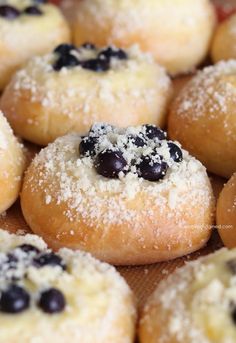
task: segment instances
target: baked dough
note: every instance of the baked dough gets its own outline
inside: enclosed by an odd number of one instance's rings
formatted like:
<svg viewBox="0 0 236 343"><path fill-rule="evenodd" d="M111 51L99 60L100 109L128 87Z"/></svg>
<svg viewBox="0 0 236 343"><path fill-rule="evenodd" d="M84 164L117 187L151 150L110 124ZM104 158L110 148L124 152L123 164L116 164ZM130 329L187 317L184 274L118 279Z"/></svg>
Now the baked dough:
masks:
<svg viewBox="0 0 236 343"><path fill-rule="evenodd" d="M236 175L235 173L227 183L221 193L217 205L217 222L218 230L223 241L226 246L230 248L236 247L236 236L235 232L236 228Z"/></svg>
<svg viewBox="0 0 236 343"><path fill-rule="evenodd" d="M182 89L180 93L171 105L168 123L168 131L170 138L178 140L190 153L201 161L206 166L208 170L218 175L229 178L236 170L236 119L236 60L231 60L226 62L220 62L214 66L208 67L201 71Z"/></svg>
<svg viewBox="0 0 236 343"><path fill-rule="evenodd" d="M156 127L149 125L120 129L103 124L97 124L92 127L88 136L82 139L78 134L71 134L58 139L40 152L27 171L21 196L21 205L25 219L33 231L43 237L52 248L57 249L63 246L88 251L100 259L118 265L143 264L172 259L197 250L205 244L210 235L214 212L214 201L210 184L204 166L179 147L177 142L167 141L165 133Z"/></svg>
<svg viewBox="0 0 236 343"><path fill-rule="evenodd" d="M0 4L0 91L4 88L16 70L20 68L28 59L35 55L44 54L50 51L57 44L70 41L70 31L69 26L57 7L51 4L29 0L3 0ZM28 8L28 10L31 6L31 13L32 14L23 12ZM14 8L7 11L6 6L10 6ZM42 14L36 14L38 10ZM32 10L33 5L36 10ZM16 13L15 18L13 13Z"/></svg>
<svg viewBox="0 0 236 343"><path fill-rule="evenodd" d="M98 49L88 44L84 47L77 48L65 45L57 47L57 51L44 57L37 57L30 61L25 68L16 74L2 96L1 107L16 133L28 140L41 145L45 145L66 133L75 131L85 135L92 124L99 121L106 121L116 125L123 126L143 124L147 122L163 126L165 121L166 108L171 94L171 83L163 68L156 64L149 55L142 54L136 46L125 51L112 47Z"/></svg>
<svg viewBox="0 0 236 343"><path fill-rule="evenodd" d="M23 147L14 135L6 119L0 111L0 213L1 213L8 209L15 201L19 194L20 189L21 185L22 177L25 167L25 159Z"/></svg>
<svg viewBox="0 0 236 343"><path fill-rule="evenodd" d="M234 59L236 58L236 14L234 14L227 19L225 20L218 26L214 36L213 43L212 41L211 54L212 58L215 63L221 60L225 60Z"/></svg>
<svg viewBox="0 0 236 343"><path fill-rule="evenodd" d="M216 20L213 5L207 0L157 0L86 0L81 1L75 0L64 0L62 3L62 8L71 25L74 43L79 44L90 41L101 46L112 43L120 47L128 47L135 43L139 44L142 50L151 52L157 61L164 66L173 75L188 72L194 68L203 60L207 53L215 24Z"/></svg>
<svg viewBox="0 0 236 343"><path fill-rule="evenodd" d="M236 285L235 279L236 267L236 250L228 250L224 248L215 253L189 263L176 271L165 280L161 281L154 293L147 302L141 317L139 331L140 343L215 343L232 343L236 341L236 307L235 303Z"/></svg>
<svg viewBox="0 0 236 343"><path fill-rule="evenodd" d="M73 252L67 249L62 249L56 254L52 253L47 247L44 241L36 235L19 236L0 230L0 253L1 263L0 278L1 282L0 289L0 318L1 322L0 335L0 341L10 343L20 342L29 343L49 343L53 342L62 343L70 342L97 343L132 343L134 338L136 313L132 294L127 284L114 268L93 258L88 254L77 251Z"/></svg>

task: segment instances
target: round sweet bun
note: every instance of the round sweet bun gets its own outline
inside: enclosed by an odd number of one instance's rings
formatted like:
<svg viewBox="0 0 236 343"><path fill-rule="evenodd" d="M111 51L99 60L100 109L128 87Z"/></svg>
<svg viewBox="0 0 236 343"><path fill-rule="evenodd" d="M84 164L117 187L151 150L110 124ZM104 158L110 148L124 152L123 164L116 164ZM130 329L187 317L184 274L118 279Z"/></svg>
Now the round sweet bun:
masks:
<svg viewBox="0 0 236 343"><path fill-rule="evenodd" d="M125 51L110 46L99 50L87 43L85 47L77 48L65 45L58 47L57 51L44 57L37 57L31 60L24 69L18 72L6 89L2 97L0 105L16 133L28 140L41 145L46 145L58 137L74 131L83 135L87 133L90 127L94 122L105 121L122 127L141 124L148 122L162 126L165 122L166 109L171 93L171 82L164 69L155 63L150 56L142 53L135 46Z"/></svg>
<svg viewBox="0 0 236 343"><path fill-rule="evenodd" d="M183 89L171 105L168 122L168 133L171 139L176 139L193 155L197 158L206 166L208 170L220 176L228 178L236 171L236 119L236 60L232 60L225 62L220 62L214 66L208 67L198 73Z"/></svg>
<svg viewBox="0 0 236 343"><path fill-rule="evenodd" d="M152 53L157 62L166 67L169 73L173 75L190 71L203 60L207 53L216 22L214 9L209 0L183 0L179 1L167 0L155 1L157 0L123 0L118 2L115 0L99 0L69 1L65 0L61 2L64 12L71 24L74 43L79 44L90 41L100 46L112 43L120 47L128 47L137 43L143 51L148 51Z"/></svg>
<svg viewBox="0 0 236 343"><path fill-rule="evenodd" d="M40 55L49 52L54 46L63 42L70 42L70 29L65 19L58 8L51 4L37 2L32 0L7 0L1 2L0 11L0 90L3 90L13 74L17 70L30 58L35 55ZM28 13L23 12L28 8L32 8L33 5L36 10L28 10ZM5 10L6 6L12 6L12 10Z"/></svg>
<svg viewBox="0 0 236 343"><path fill-rule="evenodd" d="M21 196L22 211L27 222L33 231L43 237L50 247L57 249L64 246L73 249L80 249L90 252L101 260L117 265L132 265L152 263L172 259L197 250L205 244L210 235L214 211L214 201L211 187L204 167L177 144L167 140L164 132L154 126L149 125L120 129L103 124L98 124L93 126L88 135L82 139L77 133L60 138L39 153L26 173Z"/></svg>
<svg viewBox="0 0 236 343"><path fill-rule="evenodd" d="M21 185L22 177L25 167L25 159L23 147L18 141L14 135L6 119L0 111L0 213L1 213L8 209L15 201L18 197Z"/></svg>
<svg viewBox="0 0 236 343"><path fill-rule="evenodd" d="M224 244L229 248L236 247L236 236L235 232L236 228L236 174L234 174L224 187L222 191L218 200L217 207L217 225L219 233Z"/></svg>
<svg viewBox="0 0 236 343"><path fill-rule="evenodd" d="M235 301L236 285L235 281L236 269L236 250L229 250L223 248L218 251L205 257L201 258L196 261L188 263L160 283L145 305L140 321L139 332L140 343L154 343L158 342L165 343L211 343L236 342L236 306Z"/></svg>
<svg viewBox="0 0 236 343"><path fill-rule="evenodd" d="M223 60L236 59L236 14L234 14L224 21L218 26L214 36L211 48L211 56L214 62L215 63L221 60Z"/></svg>
<svg viewBox="0 0 236 343"><path fill-rule="evenodd" d="M0 291L0 317L1 321L0 336L1 342L14 343L19 341L26 343L36 342L41 343L50 343L54 341L58 343L72 342L95 343L113 342L118 343L132 343L134 338L136 313L132 293L125 281L114 268L93 258L88 254L78 251L74 252L68 249L62 249L56 254L49 250L43 240L35 235L19 236L0 230L0 249L1 265L0 278L1 282Z"/></svg>

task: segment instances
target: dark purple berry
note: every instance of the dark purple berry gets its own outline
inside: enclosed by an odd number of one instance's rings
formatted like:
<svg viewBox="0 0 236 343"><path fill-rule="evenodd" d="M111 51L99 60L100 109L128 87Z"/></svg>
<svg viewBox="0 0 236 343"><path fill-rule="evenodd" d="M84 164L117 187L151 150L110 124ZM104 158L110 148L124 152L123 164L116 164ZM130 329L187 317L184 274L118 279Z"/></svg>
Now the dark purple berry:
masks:
<svg viewBox="0 0 236 343"><path fill-rule="evenodd" d="M152 157L148 156L142 156L140 162L137 166L136 164L137 171L139 176L149 181L158 181L164 178L168 169L168 167L167 163L161 160L161 158L159 162L154 161Z"/></svg>
<svg viewBox="0 0 236 343"><path fill-rule="evenodd" d="M231 316L234 323L236 326L236 306L234 305L232 305L232 307Z"/></svg>
<svg viewBox="0 0 236 343"><path fill-rule="evenodd" d="M66 44L61 44L57 46L54 50L54 53L57 53L63 56L64 55L71 54L69 53L73 50L76 50L76 47L75 46L71 44L68 44L64 43Z"/></svg>
<svg viewBox="0 0 236 343"><path fill-rule="evenodd" d="M30 7L26 7L23 12L24 13L30 15L37 16L41 16L43 13L38 7L34 6L28 6Z"/></svg>
<svg viewBox="0 0 236 343"><path fill-rule="evenodd" d="M109 47L106 49L101 51L98 56L100 58L105 58L109 60L109 59L113 58L113 57L118 59L123 60L127 59L128 57L125 51L121 49L115 49L111 47Z"/></svg>
<svg viewBox="0 0 236 343"><path fill-rule="evenodd" d="M172 142L168 142L168 145L171 158L176 162L182 162L183 158L183 154L181 149L175 144Z"/></svg>
<svg viewBox="0 0 236 343"><path fill-rule="evenodd" d="M22 287L12 284L6 290L2 291L1 297L0 300L0 311L2 312L15 314L13 313L19 313L29 308L30 302L30 297L29 295Z"/></svg>
<svg viewBox="0 0 236 343"><path fill-rule="evenodd" d="M126 165L127 167L127 162L123 156L121 151L117 150L113 151L113 150L108 149L104 151L99 153L96 158L95 162L95 166L97 173L105 177L110 178L118 178L120 172L124 172Z"/></svg>
<svg viewBox="0 0 236 343"><path fill-rule="evenodd" d="M79 148L80 155L85 156L94 156L96 153L96 144L98 143L98 139L97 137L89 136L84 138L83 138L80 143Z"/></svg>
<svg viewBox="0 0 236 343"><path fill-rule="evenodd" d="M147 144L144 139L143 137L137 136L129 136L128 138L134 145L138 147L142 147L146 145Z"/></svg>
<svg viewBox="0 0 236 343"><path fill-rule="evenodd" d="M17 248L25 252L26 253L34 253L39 254L40 252L40 250L36 247L30 244L23 244L17 247Z"/></svg>
<svg viewBox="0 0 236 343"><path fill-rule="evenodd" d="M86 42L81 46L84 48L90 50L95 50L96 48L97 47L93 44L88 42Z"/></svg>
<svg viewBox="0 0 236 343"><path fill-rule="evenodd" d="M80 65L80 63L78 59L74 56L69 54L61 56L60 56L58 60L54 63L53 67L55 71L59 71L60 70L64 67L74 67Z"/></svg>
<svg viewBox="0 0 236 343"><path fill-rule="evenodd" d="M60 256L52 252L48 253L45 253L35 258L34 261L33 260L35 266L39 268L42 267L50 265L51 266L60 266L64 271L66 268L66 266L64 262Z"/></svg>
<svg viewBox="0 0 236 343"><path fill-rule="evenodd" d="M51 288L41 293L38 305L45 313L53 314L62 312L65 308L66 302L65 298L63 294L60 290L53 288Z"/></svg>
<svg viewBox="0 0 236 343"><path fill-rule="evenodd" d="M233 275L236 275L236 259L232 259L228 261L227 260L226 264L229 269Z"/></svg>
<svg viewBox="0 0 236 343"><path fill-rule="evenodd" d="M85 70L86 69L97 72L103 72L109 70L110 66L110 64L108 60L106 59L91 59L82 62L82 66Z"/></svg>
<svg viewBox="0 0 236 343"><path fill-rule="evenodd" d="M156 139L162 140L166 139L167 136L165 132L158 127L153 125L148 124L144 126L146 129L146 135L149 139L153 139L158 138Z"/></svg>
<svg viewBox="0 0 236 343"><path fill-rule="evenodd" d="M14 7L13 6L5 5L1 5L0 8L0 16L5 18L9 20L13 20L19 16L20 16L20 11Z"/></svg>
<svg viewBox="0 0 236 343"><path fill-rule="evenodd" d="M33 0L34 3L39 4L44 4L48 2L47 0Z"/></svg>

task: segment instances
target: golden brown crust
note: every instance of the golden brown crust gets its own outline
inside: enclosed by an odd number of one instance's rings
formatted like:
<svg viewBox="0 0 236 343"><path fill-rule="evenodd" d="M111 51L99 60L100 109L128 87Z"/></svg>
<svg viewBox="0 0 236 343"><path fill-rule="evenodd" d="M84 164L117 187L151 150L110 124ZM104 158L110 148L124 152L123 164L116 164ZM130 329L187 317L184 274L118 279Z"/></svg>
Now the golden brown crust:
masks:
<svg viewBox="0 0 236 343"><path fill-rule="evenodd" d="M112 43L118 46L125 47L138 43L143 51L147 51L151 52L158 62L166 67L171 74L185 73L191 70L205 58L215 24L215 13L213 8L208 0L193 1L187 0L174 2L158 1L152 0L135 2L132 0L122 2L97 0L77 1L69 1L65 0L62 7L71 24L74 43L79 44L89 41L101 46Z"/></svg>
<svg viewBox="0 0 236 343"><path fill-rule="evenodd" d="M235 75L236 65L234 61L220 62L218 65L206 68L198 73L183 89L171 105L168 121L168 132L171 138L180 141L184 148L197 158L206 166L208 170L218 175L225 177L230 177L236 169L235 150L236 152L236 124L235 117L236 113L235 106L235 94L236 80Z"/></svg>
<svg viewBox="0 0 236 343"><path fill-rule="evenodd" d="M14 136L12 131L10 127L2 113L0 113L0 166L1 164L0 173L0 213L8 209L15 201L18 197L21 185L22 176L25 168L25 158L24 154L23 147Z"/></svg>
<svg viewBox="0 0 236 343"><path fill-rule="evenodd" d="M50 4L46 4L42 6L43 15L35 18L29 17L24 18L20 17L15 19L14 25L7 20L0 18L0 87L1 91L5 87L16 70L17 70L23 66L30 57L37 55L41 55L50 51L57 45L63 42L70 42L70 29L65 19L56 6ZM22 5L24 7L31 3L26 1L13 1L17 8L21 9Z"/></svg>
<svg viewBox="0 0 236 343"><path fill-rule="evenodd" d="M224 60L235 59L236 57L236 51L235 47L236 43L236 15L232 15L227 19L225 20L218 26L214 36L211 48L211 55L214 63L219 62L217 61Z"/></svg>
<svg viewBox="0 0 236 343"><path fill-rule="evenodd" d="M115 264L143 264L172 259L196 250L203 246L210 236L214 210L214 203L211 186L203 167L195 161L191 161L193 170L188 172L186 176L172 176L180 184L175 186L168 180L155 186L148 182L144 183L138 192L134 190L139 186L139 181L131 187L132 180L128 181L131 188L136 192L131 199L121 191L115 192L114 187L123 187L123 183L117 179L114 184L106 179L101 178L92 170L76 167L78 159L77 140L74 136L67 136L58 140L48 148L44 149L31 165L27 171L21 196L21 204L24 217L33 231L43 237L48 244L55 249L65 246L74 249L79 248L90 252L102 260ZM71 154L68 161L64 161L68 156L61 151L65 148ZM86 185L89 176L92 171L91 184ZM80 184L87 189L73 189ZM75 163L75 170L71 171L69 166ZM103 187L109 187L106 192ZM82 176L76 175L78 171ZM179 171L180 175L185 171Z"/></svg>
<svg viewBox="0 0 236 343"><path fill-rule="evenodd" d="M128 49L129 59L124 61L116 61L116 66L103 73L86 70L80 67L64 69L59 72L51 69L56 57L52 54L30 61L23 70L17 73L5 90L1 100L1 107L7 117L15 132L20 136L37 144L46 145L62 135L74 131L84 135L94 122L108 122L122 127L147 123L152 123L163 127L165 123L167 107L172 93L171 82L163 68L155 63L150 56L146 56L136 48Z"/></svg>
<svg viewBox="0 0 236 343"><path fill-rule="evenodd" d="M232 248L236 247L236 233L235 235L236 227L236 174L234 174L225 186L220 195L217 205L217 224L219 233L224 243L227 247Z"/></svg>

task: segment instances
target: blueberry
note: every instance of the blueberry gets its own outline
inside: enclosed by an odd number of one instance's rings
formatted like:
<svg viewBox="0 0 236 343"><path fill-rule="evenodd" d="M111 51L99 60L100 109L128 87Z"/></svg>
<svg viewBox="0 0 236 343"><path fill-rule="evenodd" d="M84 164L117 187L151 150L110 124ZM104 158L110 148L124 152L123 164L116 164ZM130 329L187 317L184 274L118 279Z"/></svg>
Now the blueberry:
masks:
<svg viewBox="0 0 236 343"><path fill-rule="evenodd" d="M168 167L167 163L161 160L161 158L159 162L154 161L151 156L142 156L141 159L140 163L136 165L137 170L139 177L141 177L149 181L158 181L164 178L166 174Z"/></svg>
<svg viewBox="0 0 236 343"><path fill-rule="evenodd" d="M181 149L175 144L172 142L168 142L168 145L171 158L176 162L182 162L183 158L183 154Z"/></svg>
<svg viewBox="0 0 236 343"><path fill-rule="evenodd" d="M38 7L34 6L28 6L30 7L26 7L23 12L24 13L30 15L37 16L41 16L43 13Z"/></svg>
<svg viewBox="0 0 236 343"><path fill-rule="evenodd" d="M1 5L0 8L0 16L10 20L12 20L18 17L19 15L20 17L20 11L14 7L13 6L5 5Z"/></svg>
<svg viewBox="0 0 236 343"><path fill-rule="evenodd" d="M86 42L80 47L82 47L89 50L95 50L96 48L97 47L93 44L88 42Z"/></svg>
<svg viewBox="0 0 236 343"><path fill-rule="evenodd" d="M57 46L54 50L54 53L57 53L63 56L64 55L65 55L69 54L72 50L76 50L76 47L75 46L71 44L68 44L64 43L66 44L61 44Z"/></svg>
<svg viewBox="0 0 236 343"><path fill-rule="evenodd" d="M103 50L99 53L98 57L102 58L102 57L107 59L111 59L113 57L118 59L123 60L127 59L128 57L125 51L121 49L115 49L111 47L106 48L108 49Z"/></svg>
<svg viewBox="0 0 236 343"><path fill-rule="evenodd" d="M30 296L22 287L12 284L5 290L3 291L2 292L0 300L0 311L7 313L18 313L23 311L29 308L30 300Z"/></svg>
<svg viewBox="0 0 236 343"><path fill-rule="evenodd" d="M227 260L226 264L229 269L233 275L236 275L236 259L232 259L228 261Z"/></svg>
<svg viewBox="0 0 236 343"><path fill-rule="evenodd" d="M23 244L21 245L16 248L20 249L26 253L31 253L33 252L39 254L40 252L40 250L36 247L30 244Z"/></svg>
<svg viewBox="0 0 236 343"><path fill-rule="evenodd" d="M55 71L59 71L60 70L64 67L71 67L78 66L80 63L76 57L68 54L69 55L64 55L60 57L59 58L54 64L53 67Z"/></svg>
<svg viewBox="0 0 236 343"><path fill-rule="evenodd" d="M54 313L59 313L63 311L65 307L66 303L66 302L65 298L63 294L60 290L53 288L51 288L41 293L38 305L45 313L53 314Z"/></svg>
<svg viewBox="0 0 236 343"><path fill-rule="evenodd" d="M134 145L138 147L142 147L146 145L146 143L143 137L139 136L129 136L128 139L131 140L131 141Z"/></svg>
<svg viewBox="0 0 236 343"><path fill-rule="evenodd" d="M86 69L97 72L103 72L109 70L110 66L109 61L105 59L91 59L82 62L82 66L85 70Z"/></svg>
<svg viewBox="0 0 236 343"><path fill-rule="evenodd" d="M159 140L163 140L166 139L167 136L165 132L158 127L153 125L148 124L143 126L146 128L146 135L149 139L153 139L158 138Z"/></svg>
<svg viewBox="0 0 236 343"><path fill-rule="evenodd" d="M45 253L35 258L34 258L33 262L36 267L42 267L50 265L51 266L60 266L64 271L66 268L66 266L64 262L60 256L52 252L48 253Z"/></svg>
<svg viewBox="0 0 236 343"><path fill-rule="evenodd" d="M108 149L99 153L96 158L95 162L95 166L97 173L105 177L110 178L118 178L119 173L123 171L124 173L124 170L127 165L127 163L123 156L121 151L117 150L113 151L113 150Z"/></svg>
<svg viewBox="0 0 236 343"><path fill-rule="evenodd" d="M94 156L96 153L96 145L98 141L98 139L97 137L89 136L84 138L83 138L80 143L79 148L80 155L85 156Z"/></svg>
<svg viewBox="0 0 236 343"><path fill-rule="evenodd" d="M44 4L48 2L47 0L33 0L34 3L39 4Z"/></svg>

